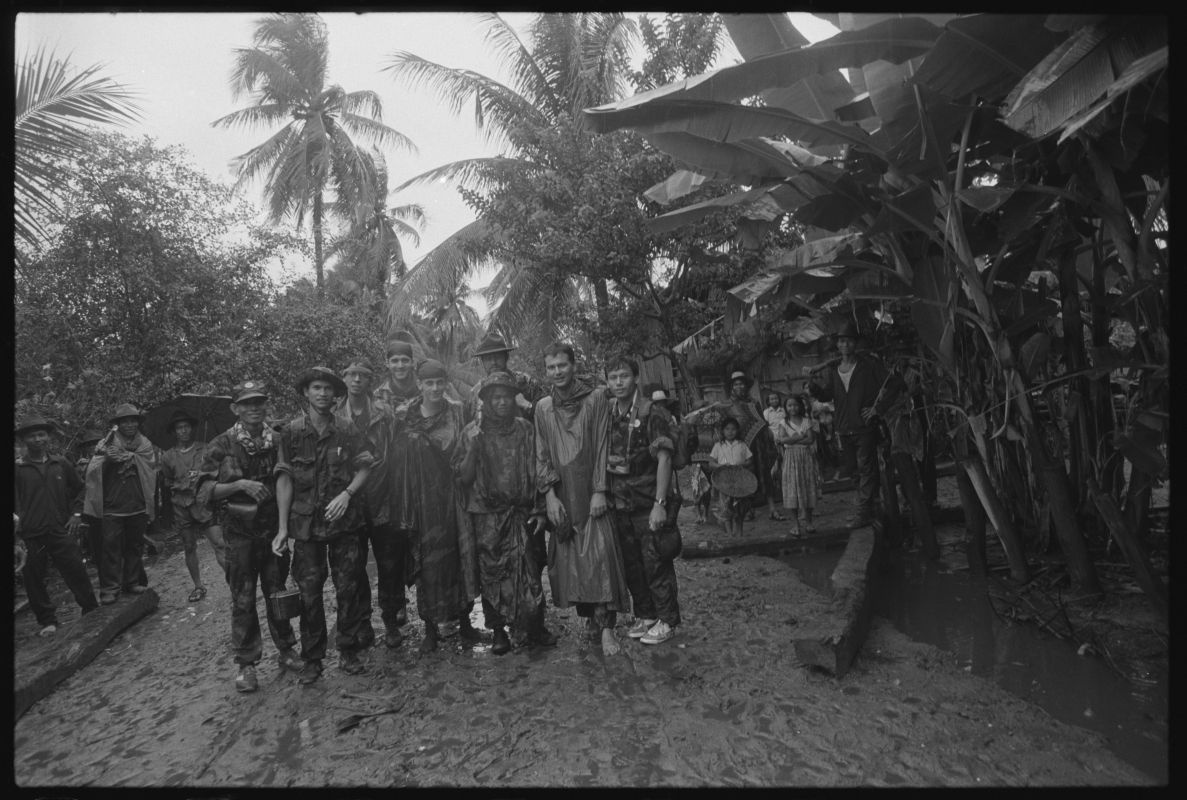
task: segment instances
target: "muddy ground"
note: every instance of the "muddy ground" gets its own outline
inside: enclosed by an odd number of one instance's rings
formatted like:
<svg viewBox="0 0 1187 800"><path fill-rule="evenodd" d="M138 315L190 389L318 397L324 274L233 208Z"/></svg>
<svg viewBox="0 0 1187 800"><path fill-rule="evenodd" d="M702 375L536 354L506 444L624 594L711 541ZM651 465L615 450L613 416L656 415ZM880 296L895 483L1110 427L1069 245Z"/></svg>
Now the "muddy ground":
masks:
<svg viewBox="0 0 1187 800"><path fill-rule="evenodd" d="M807 622L827 600L781 561L759 556L677 562L684 622L676 639L656 648L629 641L619 656L608 658L582 640L576 613L548 608L548 625L562 637L558 648L491 657L488 644L466 649L452 633L438 652L423 657L416 652L422 630L413 613L410 638L396 651L375 645L365 654L366 673L351 677L339 670L332 650L323 680L305 689L275 665L272 644L266 643L258 694L240 696L232 687L236 668L227 652L230 600L206 541L198 545L211 593L200 603L188 604L189 580L175 541L149 563L150 581L161 597L159 610L117 638L99 658L29 710L15 726L15 778L20 785L105 786L193 785L210 786L507 785L836 786L1143 785L1153 780L1110 753L1099 734L1056 721L1046 712L967 672L950 654L908 639L877 616L851 672L839 681L797 665L788 639L793 625ZM399 708L339 733L337 725L349 715ZM27 611L16 619L18 640L30 636L35 628Z"/></svg>

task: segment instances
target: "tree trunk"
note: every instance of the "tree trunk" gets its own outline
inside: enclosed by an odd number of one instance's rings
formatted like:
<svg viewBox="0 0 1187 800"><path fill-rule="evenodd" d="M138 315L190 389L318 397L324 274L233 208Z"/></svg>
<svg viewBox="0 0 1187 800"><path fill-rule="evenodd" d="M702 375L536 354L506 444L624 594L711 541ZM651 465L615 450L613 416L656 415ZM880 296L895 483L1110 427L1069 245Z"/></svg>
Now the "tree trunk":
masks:
<svg viewBox="0 0 1187 800"><path fill-rule="evenodd" d="M958 463L964 470L983 508L993 525L1006 553L1011 572L1011 577L1020 584L1028 582L1031 576L1030 569L1026 561L1019 536L1012 523L991 482L987 471L978 451L974 448L968 446L967 437L962 431L954 440L955 455Z"/></svg>
<svg viewBox="0 0 1187 800"><path fill-rule="evenodd" d="M324 291L323 232L322 228L323 202L321 192L319 191L314 195L312 224L314 240L314 246L316 285L316 293L319 301L324 299Z"/></svg>
<svg viewBox="0 0 1187 800"><path fill-rule="evenodd" d="M669 348L667 354L670 360L676 367L684 383L687 397L686 405L682 413L687 413L692 410L695 401L701 400L703 396L697 383L687 366L687 359L683 354Z"/></svg>
<svg viewBox="0 0 1187 800"><path fill-rule="evenodd" d="M1159 577L1153 573L1147 552L1109 494L1101 490L1094 479L1089 478L1088 488L1106 525L1123 552L1136 577L1139 584L1159 612L1165 616L1167 612L1167 600L1166 591Z"/></svg>
<svg viewBox="0 0 1187 800"><path fill-rule="evenodd" d="M598 309L600 318L605 309L607 309L609 305L608 289L607 282L603 279L595 279L592 281L594 290L596 305Z"/></svg>
<svg viewBox="0 0 1187 800"><path fill-rule="evenodd" d="M966 554L971 574L985 578L988 574L988 564L986 548L986 514L969 476L965 470L958 468L955 475L961 503L965 513L965 525L968 536L966 540Z"/></svg>
<svg viewBox="0 0 1187 800"><path fill-rule="evenodd" d="M894 463L891 459L887 437L882 436L878 446L876 457L880 463L880 480L883 499L882 504L883 517L887 526L884 532L884 538L889 546L896 547L903 542L903 530L895 485Z"/></svg>

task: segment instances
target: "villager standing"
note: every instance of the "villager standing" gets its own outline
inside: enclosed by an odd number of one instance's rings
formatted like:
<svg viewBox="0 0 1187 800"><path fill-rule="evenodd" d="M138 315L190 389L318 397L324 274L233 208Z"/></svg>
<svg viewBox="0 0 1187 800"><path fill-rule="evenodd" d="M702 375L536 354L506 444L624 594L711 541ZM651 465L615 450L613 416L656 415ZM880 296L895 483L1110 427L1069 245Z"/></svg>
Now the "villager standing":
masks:
<svg viewBox="0 0 1187 800"><path fill-rule="evenodd" d="M784 406L781 396L777 391L770 391L767 396L767 406L763 411L763 416L773 432L778 423L786 417Z"/></svg>
<svg viewBox="0 0 1187 800"><path fill-rule="evenodd" d="M36 416L25 418L16 428L15 434L25 445L26 453L16 461L14 473L15 491L14 521L18 530L17 547L27 551L23 572L28 599L43 636L52 636L60 626L55 607L45 585L46 572L51 559L85 615L98 607L94 590L86 571L76 537L82 521L84 486L73 466L66 459L48 452L54 424Z"/></svg>
<svg viewBox="0 0 1187 800"><path fill-rule="evenodd" d="M395 411L392 442L392 481L393 521L395 529L405 537L408 546L404 577L406 585L416 584L417 610L425 625L425 637L419 649L427 654L437 647L440 623L457 618L462 639L477 641L478 637L468 617L475 598L481 593L477 575L477 558L473 539L460 534L458 522L459 505L451 462L464 426L462 406L445 398L449 374L440 362L428 359L417 367L418 395Z"/></svg>
<svg viewBox="0 0 1187 800"><path fill-rule="evenodd" d="M777 423L775 430L776 441L783 447L782 474L783 480L783 499L785 508L791 511L796 521L792 533L799 535L804 532L814 533L816 529L813 523L813 511L822 494L815 454L815 439L817 435L813 428L811 418L807 415L803 398L797 395L790 395L785 404L786 417Z"/></svg>
<svg viewBox="0 0 1187 800"><path fill-rule="evenodd" d="M160 475L163 482L170 490L174 521L183 544L185 562L195 588L188 597L189 602L199 602L208 592L201 579L197 545L199 534L205 535L214 550L217 562L226 575L225 545L222 532L208 504L196 502L195 491L198 477L204 462L206 444L194 441L193 433L198 421L182 409L173 413L167 428L178 443L161 455Z"/></svg>
<svg viewBox="0 0 1187 800"><path fill-rule="evenodd" d="M100 565L100 603L113 604L122 590L135 594L146 591L139 581L143 571L144 538L148 523L155 515L154 505L157 471L154 446L138 431L145 418L133 405L123 404L116 409L110 422L112 429L101 443L87 469L84 512L101 520L103 540L103 553Z"/></svg>
<svg viewBox="0 0 1187 800"><path fill-rule="evenodd" d="M265 383L248 379L232 389L232 412L239 418L232 428L218 435L206 446L195 486L195 501L221 516L225 542L226 574L231 593L231 646L238 669L235 685L239 692L254 692L258 687L255 669L262 656L263 644L257 609L257 583L266 597L284 590L290 567L290 554L275 555L271 546L279 527L275 468L278 456L277 435L265 422L269 397ZM270 603L265 602L268 630L278 652L277 663L282 667L300 673L306 665L294 652L297 641L290 619L275 617Z"/></svg>
<svg viewBox="0 0 1187 800"><path fill-rule="evenodd" d="M661 553L661 538L677 537L676 520L681 501L672 466L676 443L671 437L671 414L661 403L642 396L638 388L639 366L635 359L619 356L606 363L607 383L614 398L611 407L611 432L608 465L610 491L614 506L614 521L633 606L635 623L627 635L648 644L659 644L674 637L680 620L676 577L672 554Z"/></svg>
<svg viewBox="0 0 1187 800"><path fill-rule="evenodd" d="M492 654L503 655L512 647L504 626L510 625L518 638L540 646L555 646L557 639L544 626L544 598L538 552L532 541L533 532L543 530L546 518L541 496L536 491L534 426L516 415L516 395L520 392L514 374L493 371L478 385L480 405L476 420L467 424L451 459L464 505L462 528L471 525L477 548L483 610L487 627L494 631Z"/></svg>
<svg viewBox="0 0 1187 800"><path fill-rule="evenodd" d="M347 393L345 383L329 369L319 366L304 371L295 386L307 401L304 411L286 424L279 436L279 453L275 468L279 523L271 550L279 557L286 551L291 533L293 554L292 571L302 597L301 628L302 658L306 663L299 682L310 685L320 677L328 637L323 598L328 563L335 589L337 608L337 632L335 640L341 669L351 675L365 670L357 654L362 617L359 602L361 542L359 534L365 523L361 503L351 502L366 481L373 458L364 434L352 423L337 419L333 411L336 398Z"/></svg>
<svg viewBox="0 0 1187 800"><path fill-rule="evenodd" d="M402 642L400 613L406 604L404 586L404 548L391 523L391 490L389 474L389 448L394 419L392 409L383 401L370 395L374 372L366 359L355 359L342 373L348 392L336 404L335 413L343 422L351 422L366 434L373 460L360 497L366 524L361 535L361 549L359 590L362 619L359 638L365 647L374 640L372 594L366 567L369 549L375 553L378 603L385 628L384 642L389 647L398 647Z"/></svg>
<svg viewBox="0 0 1187 800"><path fill-rule="evenodd" d="M712 449L708 463L710 470L714 471L723 466L738 466L751 467L754 460L752 451L739 437L740 426L737 421L731 417L725 417L720 424L720 439ZM743 525L750 498L732 498L714 487L713 492L717 498L716 516L723 523L727 535L739 537L743 536Z"/></svg>
<svg viewBox="0 0 1187 800"><path fill-rule="evenodd" d="M545 371L552 384L551 392L537 403L535 416L537 464L537 490L545 495L547 515L553 529L548 541L550 583L554 606L562 609L576 604L578 615L587 619L590 636L600 635L604 655L615 655L620 649L614 634L616 613L628 611L630 601L622 558L610 516L607 476L610 410L606 393L575 377L576 366L573 348L565 343L553 343L544 350Z"/></svg>
<svg viewBox="0 0 1187 800"><path fill-rule="evenodd" d="M85 555L98 572L102 549L102 534L101 521L85 513L82 516L82 538L85 545ZM86 469L94 455L96 445L103 439L103 432L95 430L85 430L78 443L79 457L75 466L80 481L85 483Z"/></svg>
<svg viewBox="0 0 1187 800"><path fill-rule="evenodd" d="M877 457L878 429L873 419L875 415L874 403L887 376L884 368L876 361L856 354L859 331L852 320L846 322L837 336L837 345L842 357L840 364L828 366L823 373L817 373L817 393L822 400L833 400L835 405L835 426L840 439L845 467L857 487L857 514L846 521L849 528L871 524L879 495L880 475Z"/></svg>

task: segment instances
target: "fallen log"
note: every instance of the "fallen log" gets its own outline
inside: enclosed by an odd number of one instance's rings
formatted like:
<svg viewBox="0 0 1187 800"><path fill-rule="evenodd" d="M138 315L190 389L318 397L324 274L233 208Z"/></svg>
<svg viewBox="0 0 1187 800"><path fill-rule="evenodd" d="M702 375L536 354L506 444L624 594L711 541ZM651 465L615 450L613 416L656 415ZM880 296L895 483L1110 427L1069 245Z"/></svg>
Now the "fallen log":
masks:
<svg viewBox="0 0 1187 800"><path fill-rule="evenodd" d="M829 609L825 614L803 625L791 638L799 663L821 667L839 679L847 673L867 634L872 606L872 583L876 578L882 547L882 532L879 525L851 530L847 546L831 577L833 593Z"/></svg>
<svg viewBox="0 0 1187 800"><path fill-rule="evenodd" d="M814 552L842 547L848 542L850 529L841 527L819 530L816 534L796 536L781 534L770 536L745 536L740 538L705 540L687 540L681 552L681 558L688 559L716 558L725 556L760 555L778 556L787 551L795 553Z"/></svg>
<svg viewBox="0 0 1187 800"><path fill-rule="evenodd" d="M51 639L31 642L25 650L16 652L14 668L14 691L15 722L36 702L46 696L59 684L95 659L109 644L114 637L157 608L159 600L156 592L151 588L129 600L122 598L113 605L102 606L62 629Z"/></svg>

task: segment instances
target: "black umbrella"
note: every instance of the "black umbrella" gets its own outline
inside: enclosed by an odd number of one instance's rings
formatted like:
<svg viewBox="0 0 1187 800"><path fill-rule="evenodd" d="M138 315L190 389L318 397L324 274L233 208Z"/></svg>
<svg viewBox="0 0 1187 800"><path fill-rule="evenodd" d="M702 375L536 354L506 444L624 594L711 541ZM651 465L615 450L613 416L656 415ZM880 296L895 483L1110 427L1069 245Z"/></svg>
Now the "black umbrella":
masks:
<svg viewBox="0 0 1187 800"><path fill-rule="evenodd" d="M176 440L167 428L175 411L182 410L198 421L194 433L195 441L208 442L235 424L237 417L231 410L231 398L226 396L211 396L192 394L182 394L167 403L149 410L141 430L154 445L167 451L176 444Z"/></svg>

